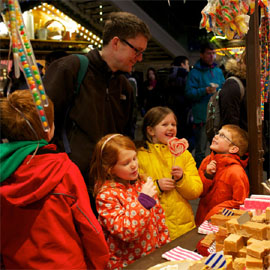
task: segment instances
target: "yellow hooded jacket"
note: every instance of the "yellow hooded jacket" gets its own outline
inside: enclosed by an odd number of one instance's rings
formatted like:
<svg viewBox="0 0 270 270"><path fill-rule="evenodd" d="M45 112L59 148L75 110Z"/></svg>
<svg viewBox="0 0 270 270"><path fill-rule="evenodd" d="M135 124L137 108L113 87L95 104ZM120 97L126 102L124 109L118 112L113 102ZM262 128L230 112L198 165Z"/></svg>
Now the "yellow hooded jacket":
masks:
<svg viewBox="0 0 270 270"><path fill-rule="evenodd" d="M190 152L187 150L174 161L174 157L170 152L168 146L164 144L154 144L146 142L149 149L141 148L139 149L138 154L139 168L140 174L144 174L151 177L156 184L156 180L163 178L170 178L172 177L170 173L173 165L181 167L183 170L183 178L176 183L176 188L170 191L161 192L157 187L160 202L165 212L166 224L170 232L170 236L172 240L182 235L191 230L195 227L194 216L191 206L187 200L193 200L199 197L203 190L203 185L197 170L195 162Z"/></svg>

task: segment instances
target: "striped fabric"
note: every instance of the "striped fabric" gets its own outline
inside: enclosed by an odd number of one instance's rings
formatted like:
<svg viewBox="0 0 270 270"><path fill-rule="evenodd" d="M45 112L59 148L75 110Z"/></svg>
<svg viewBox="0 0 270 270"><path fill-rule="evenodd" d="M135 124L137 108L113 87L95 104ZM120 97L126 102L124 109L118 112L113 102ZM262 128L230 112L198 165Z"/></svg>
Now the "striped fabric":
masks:
<svg viewBox="0 0 270 270"><path fill-rule="evenodd" d="M172 249L173 250L168 251L163 254L162 253L162 258L164 258L170 261L185 260L191 260L196 261L201 259L202 257L201 255L195 252L184 249L179 246L176 247Z"/></svg>
<svg viewBox="0 0 270 270"><path fill-rule="evenodd" d="M221 252L214 253L209 255L206 260L205 263L205 265L209 266L212 269L219 269L225 266L226 266L226 262L223 251L219 251Z"/></svg>

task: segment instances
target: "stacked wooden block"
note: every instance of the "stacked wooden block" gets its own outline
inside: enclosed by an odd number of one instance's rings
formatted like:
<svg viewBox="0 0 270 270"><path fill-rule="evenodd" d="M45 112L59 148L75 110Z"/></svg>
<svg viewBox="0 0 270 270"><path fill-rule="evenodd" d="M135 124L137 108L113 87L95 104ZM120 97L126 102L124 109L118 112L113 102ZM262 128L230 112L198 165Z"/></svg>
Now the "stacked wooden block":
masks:
<svg viewBox="0 0 270 270"><path fill-rule="evenodd" d="M225 216L221 214L217 214L211 217L211 224L219 226L219 230L216 234L216 251L220 251L223 250L227 261L227 269L241 270L243 269L250 270L267 269L270 265L270 208L268 207L264 213L254 217L251 212L249 212L250 220L242 224L238 222L240 216L246 212L242 210L233 210L234 214L233 216Z"/></svg>

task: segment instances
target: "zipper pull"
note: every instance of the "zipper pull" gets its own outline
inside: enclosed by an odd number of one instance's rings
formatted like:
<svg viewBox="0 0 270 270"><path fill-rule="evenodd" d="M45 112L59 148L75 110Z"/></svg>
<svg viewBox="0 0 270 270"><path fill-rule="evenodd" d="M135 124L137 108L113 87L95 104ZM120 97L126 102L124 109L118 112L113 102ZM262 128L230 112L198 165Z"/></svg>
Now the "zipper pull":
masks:
<svg viewBox="0 0 270 270"><path fill-rule="evenodd" d="M110 89L106 88L106 101L109 101L109 90Z"/></svg>

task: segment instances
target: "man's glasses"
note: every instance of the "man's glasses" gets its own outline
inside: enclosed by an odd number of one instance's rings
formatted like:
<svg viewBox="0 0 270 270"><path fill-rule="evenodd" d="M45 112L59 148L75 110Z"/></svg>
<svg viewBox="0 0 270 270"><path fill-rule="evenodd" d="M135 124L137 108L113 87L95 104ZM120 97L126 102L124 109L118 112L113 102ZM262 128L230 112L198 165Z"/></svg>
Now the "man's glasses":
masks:
<svg viewBox="0 0 270 270"><path fill-rule="evenodd" d="M236 146L238 146L233 142L226 136L222 133L216 132L215 135L220 137L220 138L228 140L229 142Z"/></svg>
<svg viewBox="0 0 270 270"><path fill-rule="evenodd" d="M136 58L137 57L138 57L142 55L144 51L139 50L136 48L134 46L124 39L119 39L135 51Z"/></svg>

